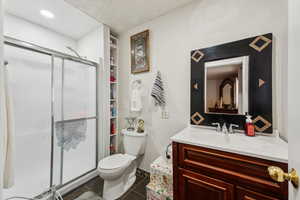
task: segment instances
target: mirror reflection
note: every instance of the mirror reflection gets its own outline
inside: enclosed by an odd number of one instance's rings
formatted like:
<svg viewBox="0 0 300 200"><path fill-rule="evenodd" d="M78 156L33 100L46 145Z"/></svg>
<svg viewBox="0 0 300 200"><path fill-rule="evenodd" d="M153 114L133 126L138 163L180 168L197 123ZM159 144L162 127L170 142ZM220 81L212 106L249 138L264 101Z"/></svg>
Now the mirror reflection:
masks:
<svg viewBox="0 0 300 200"><path fill-rule="evenodd" d="M243 114L248 111L248 68L249 62L247 56L242 57L206 62L205 65L205 113L228 114Z"/></svg>

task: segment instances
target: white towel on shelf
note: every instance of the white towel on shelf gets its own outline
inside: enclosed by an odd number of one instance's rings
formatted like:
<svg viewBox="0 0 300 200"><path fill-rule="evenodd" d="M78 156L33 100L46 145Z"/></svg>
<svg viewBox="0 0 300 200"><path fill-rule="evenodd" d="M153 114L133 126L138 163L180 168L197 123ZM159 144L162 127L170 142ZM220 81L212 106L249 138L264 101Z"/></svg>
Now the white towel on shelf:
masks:
<svg viewBox="0 0 300 200"><path fill-rule="evenodd" d="M131 97L130 108L131 112L139 112L141 111L143 106L142 103L142 92L141 81L139 80L134 80L131 84Z"/></svg>
<svg viewBox="0 0 300 200"><path fill-rule="evenodd" d="M157 74L152 90L151 95L154 99L155 104L156 106L160 106L161 108L165 108L166 103L165 101L165 97L164 84L163 84L160 71L158 71Z"/></svg>
<svg viewBox="0 0 300 200"><path fill-rule="evenodd" d="M1 172L3 175L3 180L1 180L4 188L11 188L14 184L14 152L15 148L14 143L14 129L13 116L11 96L10 97L7 80L8 79L7 75L7 71L5 66L0 66L0 116L1 120L0 128L2 133L0 141L2 142L3 148L2 156L3 167L2 165L3 172Z"/></svg>

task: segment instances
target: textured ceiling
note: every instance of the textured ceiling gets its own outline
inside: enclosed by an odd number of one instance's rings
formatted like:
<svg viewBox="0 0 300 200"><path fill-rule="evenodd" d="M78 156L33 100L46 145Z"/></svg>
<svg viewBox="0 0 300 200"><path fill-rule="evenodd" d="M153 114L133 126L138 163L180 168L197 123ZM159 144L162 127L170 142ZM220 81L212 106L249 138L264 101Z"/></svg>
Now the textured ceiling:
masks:
<svg viewBox="0 0 300 200"><path fill-rule="evenodd" d="M163 15L172 10L183 6L195 0L65 0L65 1L78 8L89 15L93 17L99 21L109 26L116 32L122 32L153 19L162 15Z"/></svg>

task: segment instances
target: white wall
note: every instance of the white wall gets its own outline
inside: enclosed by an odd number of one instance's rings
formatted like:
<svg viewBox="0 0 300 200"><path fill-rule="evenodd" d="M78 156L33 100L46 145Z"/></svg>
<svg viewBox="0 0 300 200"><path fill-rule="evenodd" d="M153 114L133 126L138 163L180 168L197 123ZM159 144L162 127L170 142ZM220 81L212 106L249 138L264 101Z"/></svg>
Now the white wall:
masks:
<svg viewBox="0 0 300 200"><path fill-rule="evenodd" d="M103 25L99 23L99 27L87 34L79 40L78 41L77 45L77 49L80 55L85 58L92 61L99 63L99 59L100 57L103 58L104 56L104 48L103 29Z"/></svg>
<svg viewBox="0 0 300 200"><path fill-rule="evenodd" d="M279 0L275 2L272 0L254 0L250 1L246 0L228 0L224 1L214 0L199 0L183 8L178 9L166 15L132 29L120 35L120 103L121 125L125 126L123 118L128 115L128 99L130 72L130 36L146 29L150 29L150 52L151 72L141 74L136 76L142 79L147 95L144 101L145 108L142 115L146 122L146 126L149 131L146 153L141 164L141 168L148 170L151 162L163 151L171 136L188 125L190 117L190 51L193 49L203 48L254 36L271 32L274 33L274 73L273 78L274 98L274 127L282 131L282 115L277 113L282 113L281 103L282 99L282 88L281 90L282 79L281 74L285 69L287 62L287 0ZM150 105L150 93L155 75L157 70L161 70L163 80L166 85L166 92L169 115L169 119L165 120L161 120L161 113L153 109ZM286 133L281 133L285 137Z"/></svg>
<svg viewBox="0 0 300 200"><path fill-rule="evenodd" d="M4 35L7 36L33 43L40 46L45 47L52 49L69 54L73 54L66 47L67 45L77 50L77 41L74 40L68 37L55 32L51 30L35 24L15 16L6 13L4 17Z"/></svg>
<svg viewBox="0 0 300 200"><path fill-rule="evenodd" d="M3 2L4 1L0 0L0 64L1 62L0 66L3 70L3 64L2 64L4 59L3 58ZM3 178L3 155L2 149L3 151L3 144L0 142L0 196L0 200L2 200L2 196ZM0 128L1 127L3 127L2 123L4 123L2 118L0 113ZM0 140L1 141L2 141L3 134L3 132L1 128L0 131ZM2 73L1 69L0 68L0 73ZM2 77L2 74L0 74L0 77ZM1 114L2 110L0 110L0 112ZM0 108L1 109L1 106Z"/></svg>

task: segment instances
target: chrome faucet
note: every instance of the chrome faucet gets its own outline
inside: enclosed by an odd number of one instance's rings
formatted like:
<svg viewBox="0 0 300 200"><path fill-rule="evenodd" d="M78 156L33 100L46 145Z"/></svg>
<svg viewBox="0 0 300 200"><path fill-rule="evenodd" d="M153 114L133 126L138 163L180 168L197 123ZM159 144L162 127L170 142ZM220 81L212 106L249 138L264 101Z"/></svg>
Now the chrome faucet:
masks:
<svg viewBox="0 0 300 200"><path fill-rule="evenodd" d="M228 134L228 130L225 122L222 127L222 133L227 134Z"/></svg>
<svg viewBox="0 0 300 200"><path fill-rule="evenodd" d="M232 134L234 133L234 128L239 128L239 125L234 124L230 124L229 129L229 133Z"/></svg>
<svg viewBox="0 0 300 200"><path fill-rule="evenodd" d="M217 126L216 129L217 132L221 132L221 128L220 123L216 122L217 123L212 123L213 126Z"/></svg>

